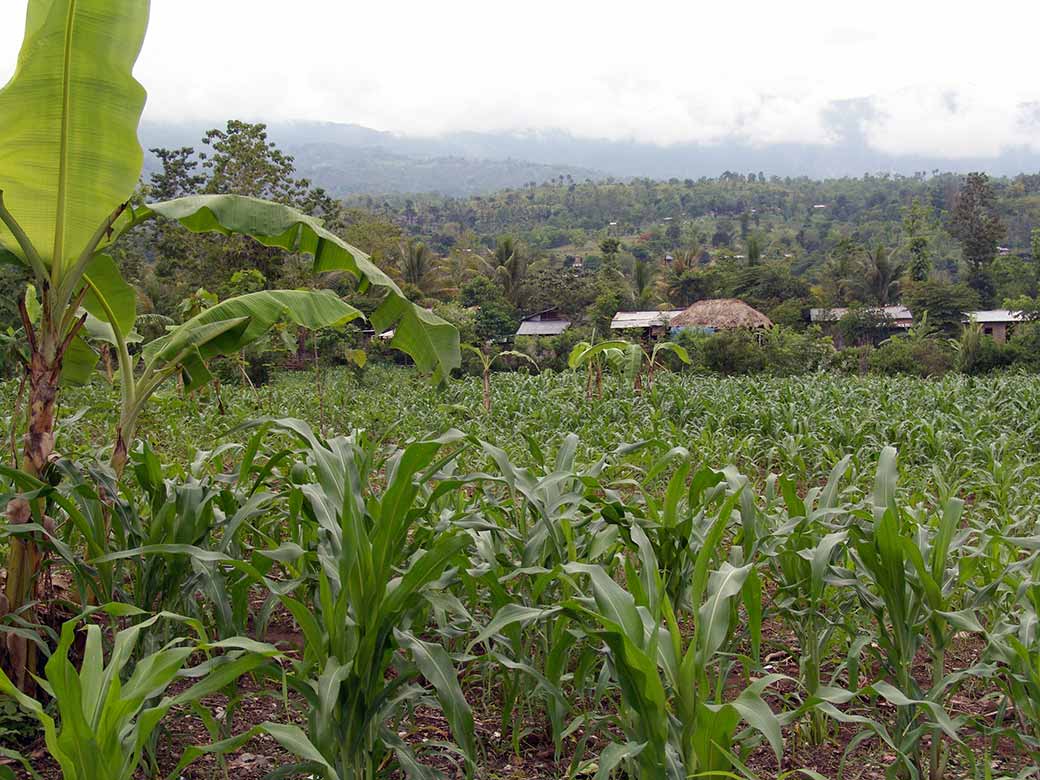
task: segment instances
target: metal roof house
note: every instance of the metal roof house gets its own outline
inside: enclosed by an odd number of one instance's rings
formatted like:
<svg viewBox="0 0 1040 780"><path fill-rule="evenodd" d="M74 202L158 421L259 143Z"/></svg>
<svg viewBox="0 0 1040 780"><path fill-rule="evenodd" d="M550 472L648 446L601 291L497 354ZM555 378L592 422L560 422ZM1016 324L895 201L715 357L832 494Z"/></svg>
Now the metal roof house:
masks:
<svg viewBox="0 0 1040 780"><path fill-rule="evenodd" d="M571 325L570 321L562 317L557 309L548 309L543 311L534 313L523 318L516 333L517 336L554 336L562 333Z"/></svg>
<svg viewBox="0 0 1040 780"><path fill-rule="evenodd" d="M1022 312L1003 309L997 310L985 310L970 312L964 321L974 321L982 326L984 334L990 336L998 343L1005 343L1014 324L1025 321Z"/></svg>
<svg viewBox="0 0 1040 780"><path fill-rule="evenodd" d="M673 317L677 315L679 311L658 311L617 312L612 319L610 329L615 330L665 328L669 326Z"/></svg>
<svg viewBox="0 0 1040 780"><path fill-rule="evenodd" d="M913 317L911 311L905 306L894 305L881 307L870 307L869 310L876 312L889 321L892 327L906 329L910 328L913 324ZM836 308L810 308L810 322L821 324L838 322L850 310L844 306Z"/></svg>

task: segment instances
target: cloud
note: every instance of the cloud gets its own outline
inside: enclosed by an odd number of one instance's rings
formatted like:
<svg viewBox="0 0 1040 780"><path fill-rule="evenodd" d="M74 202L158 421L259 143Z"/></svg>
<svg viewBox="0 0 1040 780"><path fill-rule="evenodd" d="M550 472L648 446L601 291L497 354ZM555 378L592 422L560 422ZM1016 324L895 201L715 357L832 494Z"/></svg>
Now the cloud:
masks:
<svg viewBox="0 0 1040 780"><path fill-rule="evenodd" d="M860 7L817 0L799 0L794 5L752 1L710 4L647 0L635 5L614 0L530 0L521 6L465 0L420 4L407 0L363 4L305 0L152 0L152 22L137 72L151 94L145 114L152 119L310 119L356 123L411 135L436 135L454 131L532 131L560 129L577 136L669 144L737 140L758 146L779 143L833 144L863 141L881 152L962 157L994 155L1007 145L1040 148L1040 81L1035 78L1032 32L1040 21L1040 6L1009 0L991 0L984 15L937 14L934 3L876 0L866 15ZM13 67L26 0L0 2L0 78Z"/></svg>

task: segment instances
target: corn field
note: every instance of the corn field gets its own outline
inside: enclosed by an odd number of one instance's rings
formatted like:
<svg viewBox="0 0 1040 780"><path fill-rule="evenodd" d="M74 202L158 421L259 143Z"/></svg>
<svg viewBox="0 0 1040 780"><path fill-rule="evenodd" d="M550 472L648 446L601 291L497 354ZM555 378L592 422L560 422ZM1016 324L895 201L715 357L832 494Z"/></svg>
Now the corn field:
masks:
<svg viewBox="0 0 1040 780"><path fill-rule="evenodd" d="M39 522L7 526L6 533L36 533L47 541L34 621L12 611L1 625L8 635L32 636L40 657L35 694L0 679L11 708L0 710L0 777L242 777L241 755L264 755L264 776L367 780L396 777L745 778L984 778L1040 776L1040 538L1037 527L1040 379L1028 376L926 380L834 377L724 379L666 373L640 394L618 378L605 376L602 397L587 398L583 374L491 374L489 412L480 377L435 389L405 369L285 374L257 392L232 386L187 398L171 389L146 411L120 487L105 462L113 400L100 385L64 394L55 470L47 482L3 466L0 503L24 498L48 507ZM11 409L17 386L1 390Z"/></svg>

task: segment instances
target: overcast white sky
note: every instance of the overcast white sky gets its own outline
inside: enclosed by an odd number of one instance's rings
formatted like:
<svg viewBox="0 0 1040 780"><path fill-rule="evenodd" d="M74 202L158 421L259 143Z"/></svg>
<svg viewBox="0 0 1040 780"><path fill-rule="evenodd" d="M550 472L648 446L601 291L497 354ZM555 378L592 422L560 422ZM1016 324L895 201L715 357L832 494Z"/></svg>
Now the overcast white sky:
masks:
<svg viewBox="0 0 1040 780"><path fill-rule="evenodd" d="M738 137L756 143L788 141L828 143L835 139L832 101L871 99L862 128L871 147L888 152L952 156L995 155L1002 147L1027 145L1040 150L1040 60L1036 43L1040 6L1035 0L942 0L743 2L728 0L667 2L447 0L437 3L396 0L152 0L151 26L136 73L150 93L145 116L152 119L308 119L349 122L402 133L432 135L454 130L484 131L562 129L579 136L634 139L664 144ZM0 0L0 81L9 78L20 43L26 0Z"/></svg>

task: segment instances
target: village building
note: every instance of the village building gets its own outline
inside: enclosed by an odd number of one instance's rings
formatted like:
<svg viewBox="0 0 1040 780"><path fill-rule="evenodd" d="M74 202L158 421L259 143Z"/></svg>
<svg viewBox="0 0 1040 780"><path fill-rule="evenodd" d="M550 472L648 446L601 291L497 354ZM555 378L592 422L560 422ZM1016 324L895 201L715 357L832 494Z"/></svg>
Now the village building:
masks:
<svg viewBox="0 0 1040 780"><path fill-rule="evenodd" d="M610 326L611 330L630 331L640 331L643 338L658 338L668 333L672 319L681 312L671 311L652 310L648 311L618 312L614 315Z"/></svg>
<svg viewBox="0 0 1040 780"><path fill-rule="evenodd" d="M558 309L548 309L525 316L522 320L516 334L518 336L553 336L562 334L572 323L562 316Z"/></svg>
<svg viewBox="0 0 1040 780"><path fill-rule="evenodd" d="M686 328L712 332L737 329L769 329L774 325L769 318L740 299L730 298L728 299L711 299L699 301L674 316L671 320L670 326L673 331Z"/></svg>
<svg viewBox="0 0 1040 780"><path fill-rule="evenodd" d="M966 320L976 322L982 327L984 335L991 336L996 343L1005 343L1012 333L1016 323L1023 322L1025 318L1021 312L1004 309L997 310L985 310L971 312Z"/></svg>
<svg viewBox="0 0 1040 780"><path fill-rule="evenodd" d="M884 320L888 326L894 329L905 330L913 326L913 317L911 311L905 306L894 305L881 307L868 307L866 311L874 313L880 320ZM810 308L810 322L824 326L829 323L837 323L850 311L845 306L835 308Z"/></svg>

